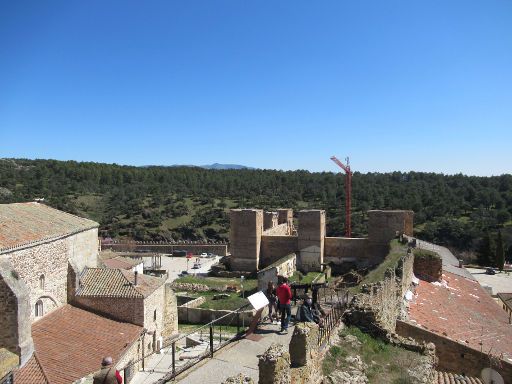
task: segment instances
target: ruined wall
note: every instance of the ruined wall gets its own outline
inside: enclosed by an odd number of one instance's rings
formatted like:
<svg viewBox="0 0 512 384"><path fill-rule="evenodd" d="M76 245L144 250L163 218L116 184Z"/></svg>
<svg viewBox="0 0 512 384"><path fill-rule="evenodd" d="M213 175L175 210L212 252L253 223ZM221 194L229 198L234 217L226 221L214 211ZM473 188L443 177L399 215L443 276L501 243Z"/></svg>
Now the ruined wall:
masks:
<svg viewBox="0 0 512 384"><path fill-rule="evenodd" d="M387 270L383 279L373 284L363 286L361 293L355 295L346 314L346 320L350 323L369 330L375 335L384 335L387 333L394 333L396 325L396 320L400 317L404 310L404 297L405 293L409 288L412 282L414 258L412 254L405 254L398 262L396 266Z"/></svg>
<svg viewBox="0 0 512 384"><path fill-rule="evenodd" d="M264 354L259 357L259 362L258 366L259 372L259 378L258 382L262 384L291 384L290 365L290 356L283 345L275 343L273 343Z"/></svg>
<svg viewBox="0 0 512 384"><path fill-rule="evenodd" d="M426 281L431 282L436 281L440 281L442 277L442 259L440 256L433 252L425 250L416 249L412 252L414 252L414 274L418 277Z"/></svg>
<svg viewBox="0 0 512 384"><path fill-rule="evenodd" d="M411 337L418 341L422 341L427 343L432 342L436 345L436 354L439 359L438 366L438 370L451 372L471 376L480 377L481 370L489 366L489 356L485 353L479 351L457 342L406 322L398 320L396 324L396 333L403 337ZM499 366L492 366L496 370L502 375L506 384L512 384L512 364L502 360Z"/></svg>
<svg viewBox="0 0 512 384"><path fill-rule="evenodd" d="M73 300L72 304L78 307L92 312L108 318L141 326L144 326L144 304L142 298L120 298L98 297L86 297L76 296Z"/></svg>
<svg viewBox="0 0 512 384"><path fill-rule="evenodd" d="M266 230L270 229L278 225L278 213L276 212L264 212L263 215L263 220L264 218L263 225L263 229Z"/></svg>
<svg viewBox="0 0 512 384"><path fill-rule="evenodd" d="M230 231L231 261L231 266L232 270L250 271L258 271L261 241L261 237L263 229L263 211L258 209L234 209L230 211Z"/></svg>
<svg viewBox="0 0 512 384"><path fill-rule="evenodd" d="M325 224L326 218L324 210L301 210L299 214L298 245L298 268L306 273L312 271L320 271L324 255L324 245L326 229Z"/></svg>
<svg viewBox="0 0 512 384"><path fill-rule="evenodd" d="M290 228L293 224L293 210L291 209L279 209L277 210L278 216L278 224L282 224L285 223L289 224Z"/></svg>
<svg viewBox="0 0 512 384"><path fill-rule="evenodd" d="M271 281L277 286L278 279L277 278L278 274L279 275L287 277L291 277L296 270L296 255L292 253L267 267L259 271L257 276L258 280L258 290L266 291L269 282Z"/></svg>
<svg viewBox="0 0 512 384"><path fill-rule="evenodd" d="M371 242L383 243L387 243L392 239L396 237L396 233L403 233L409 236L413 236L413 211L403 210L371 210L367 212L369 217L368 226L368 237Z"/></svg>
<svg viewBox="0 0 512 384"><path fill-rule="evenodd" d="M263 235L270 236L284 236L288 235L288 224L284 223L286 224L280 224L268 229L264 231L263 230Z"/></svg>
<svg viewBox="0 0 512 384"><path fill-rule="evenodd" d="M269 236L263 235L261 239L260 266L260 268L264 268L269 265L270 265L283 257L292 253L297 252L298 248L298 240L297 236Z"/></svg>
<svg viewBox="0 0 512 384"><path fill-rule="evenodd" d="M29 292L25 284L13 273L8 261L0 257L0 346L17 355L20 357L20 365L22 366L31 358L34 348L31 333L30 304Z"/></svg>

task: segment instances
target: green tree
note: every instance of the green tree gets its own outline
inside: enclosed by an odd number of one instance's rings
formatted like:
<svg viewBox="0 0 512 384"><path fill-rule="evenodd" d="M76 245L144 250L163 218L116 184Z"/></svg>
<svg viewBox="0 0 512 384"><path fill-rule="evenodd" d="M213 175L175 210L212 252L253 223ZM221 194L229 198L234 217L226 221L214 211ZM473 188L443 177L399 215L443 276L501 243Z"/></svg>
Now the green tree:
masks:
<svg viewBox="0 0 512 384"><path fill-rule="evenodd" d="M480 243L477 254L477 260L478 264L485 267L486 266L494 265L495 247L493 240L488 232L486 232L483 237Z"/></svg>
<svg viewBox="0 0 512 384"><path fill-rule="evenodd" d="M504 245L501 233L501 231L498 231L497 239L496 241L495 266L501 271L503 270L505 261L504 249Z"/></svg>

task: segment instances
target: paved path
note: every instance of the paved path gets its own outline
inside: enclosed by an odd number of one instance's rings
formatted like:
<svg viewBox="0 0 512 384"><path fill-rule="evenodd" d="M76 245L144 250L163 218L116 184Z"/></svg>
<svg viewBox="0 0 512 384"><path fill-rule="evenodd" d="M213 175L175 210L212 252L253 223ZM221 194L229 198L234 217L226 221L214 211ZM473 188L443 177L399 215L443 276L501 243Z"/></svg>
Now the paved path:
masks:
<svg viewBox="0 0 512 384"><path fill-rule="evenodd" d="M242 373L252 378L257 384L259 375L258 366L258 356L264 353L272 343L276 342L287 346L290 342L294 327L290 327L287 334L281 334L276 332L280 329L280 325L265 324L260 326L257 334L262 336L261 340L255 341L244 339L226 347L215 354L213 359L207 359L197 366L184 373L177 381L181 384L216 384L221 383L229 377Z"/></svg>
<svg viewBox="0 0 512 384"><path fill-rule="evenodd" d="M229 344L214 354L214 358L207 358L195 365L178 377L177 382L185 384L217 384L223 382L226 378L242 373L253 378L257 383L258 379L258 355L263 354L274 341L288 346L293 332L293 326L290 327L287 334L278 333L280 325L265 323L260 325L255 334L262 337L257 341L243 339ZM154 383L171 371L172 361L171 348L162 350L162 353L153 355L145 361L146 371L137 372L130 384L147 384ZM182 350L178 354L176 362L177 369L188 361L186 360L178 360L181 354L192 356L205 352L208 345L207 340L204 344Z"/></svg>
<svg viewBox="0 0 512 384"><path fill-rule="evenodd" d="M494 275L488 275L485 273L485 269L473 268L467 268L467 269L481 285L487 285L492 287L492 294L495 295L501 292L512 292L512 274L504 272L498 272Z"/></svg>

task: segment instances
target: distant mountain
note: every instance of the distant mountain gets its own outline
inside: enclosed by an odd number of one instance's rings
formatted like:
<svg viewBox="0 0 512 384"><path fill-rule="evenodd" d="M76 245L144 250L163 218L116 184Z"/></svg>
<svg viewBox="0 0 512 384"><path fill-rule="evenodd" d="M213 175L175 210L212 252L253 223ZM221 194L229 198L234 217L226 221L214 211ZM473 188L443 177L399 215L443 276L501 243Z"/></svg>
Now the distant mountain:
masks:
<svg viewBox="0 0 512 384"><path fill-rule="evenodd" d="M204 165L200 166L201 168L208 169L224 170L227 169L254 169L254 168L242 165L232 164L225 164L213 163L215 164L208 165Z"/></svg>
<svg viewBox="0 0 512 384"><path fill-rule="evenodd" d="M194 167L206 169L220 170L237 169L255 169L255 168L242 165L232 164L225 164L213 163L215 164L207 165L203 165L181 164L175 164L168 166L171 167ZM161 167L165 167L167 166L157 165L146 165L144 166L140 166L140 168Z"/></svg>

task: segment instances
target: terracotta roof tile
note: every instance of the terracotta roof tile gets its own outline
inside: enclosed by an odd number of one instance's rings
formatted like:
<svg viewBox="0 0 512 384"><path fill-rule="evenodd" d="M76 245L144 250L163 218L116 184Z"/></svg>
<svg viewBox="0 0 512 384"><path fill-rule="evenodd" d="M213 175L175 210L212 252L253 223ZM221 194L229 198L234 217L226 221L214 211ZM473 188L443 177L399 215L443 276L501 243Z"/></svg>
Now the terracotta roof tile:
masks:
<svg viewBox="0 0 512 384"><path fill-rule="evenodd" d="M483 382L478 378L463 376L462 375L445 372L436 372L434 379L433 384L483 384Z"/></svg>
<svg viewBox="0 0 512 384"><path fill-rule="evenodd" d="M118 256L110 259L103 260L103 264L108 268L121 269L125 269L130 270L135 266L142 263L142 260L137 260L129 258L123 257Z"/></svg>
<svg viewBox="0 0 512 384"><path fill-rule="evenodd" d="M154 292L160 286L166 282L162 279L146 275L138 274L138 282L135 286L135 276L133 272L120 269L98 268L86 268L80 278L80 286L75 295L85 297L107 297L130 298L143 298L148 296Z"/></svg>
<svg viewBox="0 0 512 384"><path fill-rule="evenodd" d="M126 351L139 337L142 332L143 328L135 325L114 321L74 307L67 305L49 314L33 324L32 333L37 360L48 381L25 381L21 384L30 383L69 384L99 369L102 357L111 355L116 363ZM16 374L20 377L29 377L38 373L33 361L30 366L26 365Z"/></svg>
<svg viewBox="0 0 512 384"><path fill-rule="evenodd" d="M28 203L0 204L0 253L25 246L29 246L41 242L84 231L99 226L96 222L83 218L34 202L35 203Z"/></svg>
<svg viewBox="0 0 512 384"><path fill-rule="evenodd" d="M24 367L16 371L14 375L14 382L17 384L50 384L46 375L37 357L36 352L33 355L25 365Z"/></svg>
<svg viewBox="0 0 512 384"><path fill-rule="evenodd" d="M453 340L464 344L476 350L487 352L491 351L496 355L502 354L504 359L512 362L512 327L508 323L508 316L483 288L475 281L445 271L442 276L447 285L431 283L421 280L416 290L415 297L409 306L409 321L423 328Z"/></svg>

